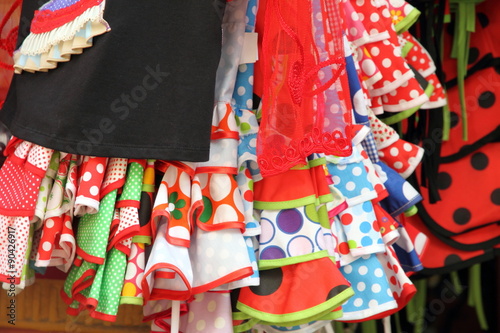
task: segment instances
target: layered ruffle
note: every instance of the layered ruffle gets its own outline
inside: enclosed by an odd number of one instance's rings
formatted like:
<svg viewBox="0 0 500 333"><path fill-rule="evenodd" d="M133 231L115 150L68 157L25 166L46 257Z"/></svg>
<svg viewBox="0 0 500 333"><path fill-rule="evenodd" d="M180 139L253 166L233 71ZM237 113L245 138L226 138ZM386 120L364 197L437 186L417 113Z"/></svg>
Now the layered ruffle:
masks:
<svg viewBox="0 0 500 333"><path fill-rule="evenodd" d="M92 46L94 37L110 31L110 27L103 17L106 0L80 0L66 7L62 1L55 0L44 6L36 13L32 22L31 31L18 50L14 52L14 66L16 74L23 71L32 72L44 72L56 68L58 63L70 61L72 55L81 54L84 49Z"/></svg>

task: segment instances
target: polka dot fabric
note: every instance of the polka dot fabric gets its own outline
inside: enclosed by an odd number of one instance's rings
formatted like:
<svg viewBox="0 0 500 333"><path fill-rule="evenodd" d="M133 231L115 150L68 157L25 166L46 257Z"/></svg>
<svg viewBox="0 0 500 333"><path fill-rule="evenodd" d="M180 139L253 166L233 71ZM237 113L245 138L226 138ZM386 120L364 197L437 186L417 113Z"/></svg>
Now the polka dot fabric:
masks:
<svg viewBox="0 0 500 333"><path fill-rule="evenodd" d="M171 316L172 300L165 299L156 300L147 302L143 307L144 319L146 321L152 321L151 328L151 332L163 332L171 330L167 325L166 320L172 317ZM180 312L181 316L187 312L187 302L183 301L180 304Z"/></svg>
<svg viewBox="0 0 500 333"><path fill-rule="evenodd" d="M168 241L173 244L188 247L190 242L191 226L188 216L188 211L191 205L191 191L189 187L191 183L191 178L188 173L173 165L169 165L166 170L159 188L155 201L152 216L154 218L153 233L154 234L159 220L163 216L169 220L169 226L167 236Z"/></svg>
<svg viewBox="0 0 500 333"><path fill-rule="evenodd" d="M373 114L378 115L380 115L384 113L383 105L381 96L377 96L372 98L371 99L371 106L370 106L373 112Z"/></svg>
<svg viewBox="0 0 500 333"><path fill-rule="evenodd" d="M262 211L260 220L262 232L259 238L260 245L259 258L259 265L261 269L276 267L326 256L325 245L322 237L317 237L318 234L322 235L322 231L318 214L314 205L309 205L304 207L282 210L266 210Z"/></svg>
<svg viewBox="0 0 500 333"><path fill-rule="evenodd" d="M98 266L97 264L84 261L82 257L77 256L68 274L61 292L61 296L64 302L69 306L66 311L76 315L76 311L79 307L79 302L75 299L78 298L83 302L85 297L83 299L79 294L84 291L88 294L88 287L92 284L95 279Z"/></svg>
<svg viewBox="0 0 500 333"><path fill-rule="evenodd" d="M114 189L123 186L125 179L126 172L128 163L128 160L123 158L110 158L108 163L108 167L107 167L105 176L101 185L101 197L102 197Z"/></svg>
<svg viewBox="0 0 500 333"><path fill-rule="evenodd" d="M101 265L96 275L99 275L101 269L102 271L102 280L100 286L95 280L92 285L90 293L87 299L87 305L91 317L108 321L115 321L121 297L120 297L124 280L126 265L126 255L122 252L115 248L108 251L105 265Z"/></svg>
<svg viewBox="0 0 500 333"><path fill-rule="evenodd" d="M12 217L0 215L0 230L3 230L0 234L0 282L11 283L10 277L14 275L14 283L19 284L23 268L24 258L26 254L28 243L30 220L28 217ZM9 258L10 253L14 255L14 263L9 260L11 256ZM13 243L12 238L16 241Z"/></svg>
<svg viewBox="0 0 500 333"><path fill-rule="evenodd" d="M380 71L382 75L382 79L374 83L370 92L371 96L381 96L389 93L399 87L407 81L413 76L413 73L402 57L399 49L387 40L383 40L371 44L367 48L376 66Z"/></svg>
<svg viewBox="0 0 500 333"><path fill-rule="evenodd" d="M77 242L78 246L77 251L78 255L93 263L102 264L106 255L111 223L115 214L115 205L118 193L118 189L122 187L125 182L127 159L111 159L109 167L101 172L96 168L96 173L99 175L105 171L105 175L102 184L102 189L98 196L103 196L99 204L99 212L92 214L85 214L81 219L78 227Z"/></svg>
<svg viewBox="0 0 500 333"><path fill-rule="evenodd" d="M416 229L416 233L411 237L414 241L417 253L419 254L423 266L425 267L422 273L427 275L432 274L439 274L467 267L479 258L483 258L488 255L486 250L481 249L470 251L462 250L451 246L445 243L431 230L430 230L417 214L407 219ZM422 245L422 239L424 234L428 241Z"/></svg>
<svg viewBox="0 0 500 333"><path fill-rule="evenodd" d="M399 135L390 127L381 121L374 115L370 114L369 118L372 131L374 134L375 140L378 150L378 155L381 160L399 173L404 178L408 178L414 171L422 159L424 150L420 147L400 139Z"/></svg>
<svg viewBox="0 0 500 333"><path fill-rule="evenodd" d="M130 253L131 237L139 232L140 228L139 213L140 200L142 189L142 184L144 173L144 163L139 163L130 161L127 173L127 177L123 189L116 206L119 210L119 222L116 230L111 230L110 240L108 244L108 249L114 246L127 255Z"/></svg>
<svg viewBox="0 0 500 333"><path fill-rule="evenodd" d="M100 190L105 174L108 159L99 157L88 157L83 163L80 176L77 195L75 205L75 215L94 214L99 211Z"/></svg>
<svg viewBox="0 0 500 333"><path fill-rule="evenodd" d="M39 190L35 211L35 215L32 222L36 224L38 229L41 223L43 222L46 210L48 197L51 191L54 180L58 169L60 156L59 152L54 152L52 156L51 161L44 177L40 185Z"/></svg>
<svg viewBox="0 0 500 333"><path fill-rule="evenodd" d="M244 232L245 228L245 219L242 196L234 176L230 174L198 174L194 177L192 189L193 200L192 209L194 221L198 227L207 231L212 231L229 228L237 228ZM252 216L250 221L254 220Z"/></svg>
<svg viewBox="0 0 500 333"><path fill-rule="evenodd" d="M393 249L389 247L386 252L377 255L384 268L386 275L389 280L389 284L392 294L398 305L397 311L406 306L408 302L416 292L416 288L406 274L401 266Z"/></svg>
<svg viewBox="0 0 500 333"><path fill-rule="evenodd" d="M245 236L253 236L260 233L260 227L257 220L254 217L253 208L254 194L253 190L255 181L258 181L262 178L258 169L256 150L256 144L258 128L258 124L255 114L251 111L239 109L241 114L239 117L236 110L236 120L239 124L240 134L240 139L238 149L238 173L235 178L242 198L243 210L245 217Z"/></svg>
<svg viewBox="0 0 500 333"><path fill-rule="evenodd" d="M442 107L447 105L447 96L444 87L439 80L436 74L437 73L433 73L426 77L426 79L434 88L433 93L429 97L429 101L425 103L421 106L421 109L432 109Z"/></svg>
<svg viewBox="0 0 500 333"><path fill-rule="evenodd" d="M226 229L210 232L206 232L199 228L195 229L191 246L187 248L170 244L163 238L166 227L163 221L159 227L157 236L146 269L145 277L142 282L142 286L146 301L159 299L158 297L181 300L189 299L192 295L204 292L223 284L238 280L253 274L252 265L249 258L246 243L240 231L236 229Z"/></svg>
<svg viewBox="0 0 500 333"><path fill-rule="evenodd" d="M0 210L0 214L8 216L33 216L35 211L39 187L49 165L53 151L33 144L25 141L20 142L16 139L12 139L5 151L14 150L12 154L8 156L3 166L0 170L0 197L2 204Z"/></svg>
<svg viewBox="0 0 500 333"><path fill-rule="evenodd" d="M353 291L330 258L325 257L301 263L263 271L261 273L261 282L260 286L241 288L236 308L244 314L259 321L269 322L282 326L291 326L288 324L300 322L307 323L312 319L328 315L353 295ZM316 286L314 293L307 292L312 285ZM288 302L287 299L300 299L302 302Z"/></svg>
<svg viewBox="0 0 500 333"><path fill-rule="evenodd" d="M226 284L221 285L212 289L214 291L221 291L238 289L243 287L260 285L259 271L257 258L258 250L259 246L257 238L253 236L244 236L244 240L246 244L248 257L251 263L253 274L238 280L232 281Z"/></svg>
<svg viewBox="0 0 500 333"><path fill-rule="evenodd" d="M249 256L245 240L241 232L237 229L225 229L207 232L200 228L196 228L193 237L193 243L189 249L189 257L193 263L193 294L203 293L224 284L239 280L252 275L253 273L252 263Z"/></svg>
<svg viewBox="0 0 500 333"><path fill-rule="evenodd" d="M409 64L414 68L425 78L435 72L436 68L435 64L427 50L426 50L416 38L406 31L402 36L405 40L413 45L406 55L406 58Z"/></svg>
<svg viewBox="0 0 500 333"><path fill-rule="evenodd" d="M345 15L345 24L349 27L346 31L348 39L353 42L356 46L360 46L367 43L369 40L369 36L367 31L362 23L360 16L355 10L352 5L350 1L343 1L342 5Z"/></svg>
<svg viewBox="0 0 500 333"><path fill-rule="evenodd" d="M144 175L142 183L142 190L140 198L139 211L138 209L140 228L138 234L134 235L133 242L143 243L149 245L150 245L152 241L151 218L156 190L155 185L155 160L147 160L144 171Z"/></svg>
<svg viewBox="0 0 500 333"><path fill-rule="evenodd" d="M372 88L374 84L382 79L383 75L381 71L377 66L374 61L366 46L358 48L354 54L356 60L359 64L361 72L363 77L363 81L366 83L369 88Z"/></svg>
<svg viewBox="0 0 500 333"><path fill-rule="evenodd" d="M353 257L357 257L365 255L384 251L384 245L375 213L371 201L365 201L364 203L349 207L339 214L341 232L346 235L346 243L339 243L339 250L341 254L347 254L345 246L347 243L347 249Z"/></svg>
<svg viewBox="0 0 500 333"><path fill-rule="evenodd" d="M36 262L36 266L43 267L52 266L60 264L62 259L67 261L72 259L72 255L68 258L57 258L52 252L57 248L61 248L60 240L64 228L66 237L69 242L65 246L74 250L74 237L71 224L69 227L64 225L67 221L66 216L73 208L72 203L65 190L71 163L72 155L61 154L58 163L58 167L46 206L45 217L43 221L43 231L38 249L38 254Z"/></svg>
<svg viewBox="0 0 500 333"><path fill-rule="evenodd" d="M391 216L377 203L373 205L375 214L376 215L378 227L375 227L376 230L379 229L382 236L383 242L387 245L391 245L399 239L400 235L398 231L399 223Z"/></svg>
<svg viewBox="0 0 500 333"><path fill-rule="evenodd" d="M365 319L386 311L397 308L397 303L394 299L385 273L382 264L377 260L377 256L373 254L361 257L350 264L340 268L341 273L351 284L354 291L354 296L347 301L343 306L343 316L338 320L347 321Z"/></svg>
<svg viewBox="0 0 500 333"><path fill-rule="evenodd" d="M389 196L380 202L381 205L391 216L396 217L402 213L409 209L417 203L422 200L422 197L417 190L413 187L393 169L381 161L376 164L377 172L384 181L384 185L387 189Z"/></svg>
<svg viewBox="0 0 500 333"><path fill-rule="evenodd" d="M385 122L392 124L410 116L419 108L425 105L425 108L442 106L444 99L444 90L434 75L435 67L427 51L406 31L417 19L420 12L404 1L384 1L375 2L361 1L349 1L344 7L346 17L347 35L353 47L360 79L366 86L372 112L376 115L381 115L385 112L395 113L395 115L383 117ZM361 37L353 34L363 30L367 31L370 37L360 44ZM423 75L422 79L429 77L425 84L416 79L413 69L418 70L419 75ZM433 94L434 85L429 84L431 78L434 83L440 86L437 92Z"/></svg>
<svg viewBox="0 0 500 333"><path fill-rule="evenodd" d="M416 169L422 159L424 153L424 149L418 146L405 141L400 139L390 146L379 150L379 156L382 161L393 168L395 170L405 179L409 177Z"/></svg>
<svg viewBox="0 0 500 333"><path fill-rule="evenodd" d="M436 183L442 200L434 205L429 204L428 193L422 193L424 197L422 218L428 228L438 239L432 247L443 253L437 258L424 257L424 262L433 270L448 271L472 259L470 254L461 250L473 250L475 258L480 258L483 250L490 250L492 245L498 243L500 232L494 223L497 219L494 213L498 209L497 190L498 186L497 177L492 176L498 162L494 153L497 148L497 143L486 140L487 144L474 147L476 143L497 132L498 116L495 112L498 101L498 68L492 64L465 78L465 103L467 115L461 114L460 93L456 86L449 89L448 96L451 119L449 140L442 144L441 157L448 157L449 163L441 163ZM489 53L498 56L498 47L491 38L498 27L494 19L499 13L498 7L485 3L477 6L477 13L474 37L470 41L468 70L478 64L479 60ZM454 79L457 75L457 67L448 62L452 43L447 43L444 65L447 79ZM457 199L461 193L468 193L473 191L475 200L466 201ZM463 142L461 130L467 122L468 142ZM450 41L451 37L448 33L444 33L445 41ZM467 149L473 147L479 149ZM467 153L462 153L465 149Z"/></svg>
<svg viewBox="0 0 500 333"><path fill-rule="evenodd" d="M328 164L328 169L332 177L335 187L340 190L344 197L346 197L348 205L352 206L364 202L364 201L373 199L376 197L376 193L371 182L369 181L367 172L362 161L346 164Z"/></svg>
<svg viewBox="0 0 500 333"><path fill-rule="evenodd" d="M407 2L403 0L387 0L386 2L394 25L397 33L402 33L407 30L410 26L414 24L418 17L419 17L420 13L417 9Z"/></svg>
<svg viewBox="0 0 500 333"><path fill-rule="evenodd" d="M388 196L388 192L385 186L383 181L379 175L376 166L372 161L372 159L365 156L363 163L366 170L368 174L368 178L373 185L374 189L376 192L377 197L371 200L373 203L378 202L382 200Z"/></svg>
<svg viewBox="0 0 500 333"><path fill-rule="evenodd" d="M422 247L423 245L416 243L417 239L412 238L407 230L414 230L414 226L406 224L401 224L398 228L398 232L400 236L398 240L393 244L393 248L395 253L402 268L406 273L407 271L409 276L411 273L421 271L423 268L422 263L419 257L419 253L421 253ZM420 247L417 252L417 246ZM421 237L424 237L423 233ZM424 240L418 240L421 242Z"/></svg>
<svg viewBox="0 0 500 333"><path fill-rule="evenodd" d="M114 215L114 210L117 194L117 190L114 190L104 196L100 203L100 208L98 213L84 215L80 220L77 236L77 254L90 262L102 265L105 259L111 223Z"/></svg>
<svg viewBox="0 0 500 333"><path fill-rule="evenodd" d="M387 125L380 120L371 112L369 116L370 126L373 133L378 150L383 149L387 147L396 142L399 138L399 136L393 128Z"/></svg>
<svg viewBox="0 0 500 333"><path fill-rule="evenodd" d="M188 311L180 317L180 332L211 332L232 333L233 331L231 312L231 302L229 293L225 292L207 292L195 295L193 299L188 305ZM167 320L166 328L170 330L171 320Z"/></svg>
<svg viewBox="0 0 500 333"><path fill-rule="evenodd" d="M416 79L412 77L405 82L399 87L382 96L382 100L384 111L391 112L398 112L405 111L416 108L429 101L427 94Z"/></svg>
<svg viewBox="0 0 500 333"><path fill-rule="evenodd" d="M428 204L428 195L425 191L421 194L424 198L424 207L427 213L437 225L454 234L471 232L474 229L487 226L494 223L495 219L491 212L495 211L498 207L497 193L500 186L493 175L495 171L495 160L491 155L497 147L497 143L492 143L453 163L448 163L440 165L438 184L442 202L437 203L436 206ZM477 191L474 195L476 199L473 203L455 202L457 195L456 191L462 192L474 188L469 179L460 176L464 171L474 176L474 182L481 184L481 191ZM490 230L490 233L480 232L481 236L474 238L473 242L479 242L489 240L499 236L498 231ZM454 204L444 204L450 202Z"/></svg>
<svg viewBox="0 0 500 333"><path fill-rule="evenodd" d="M222 28L227 32L224 36L223 56L217 73L216 98L212 130L211 151L209 161L179 168L174 173L168 166L154 205L164 211L169 208L169 213L156 215L162 229L165 222L166 240L159 233L156 237L143 281L143 291L147 302L160 305L158 300L169 295L171 299L186 299L222 285L239 280L254 273L249 256L249 250L242 234L246 222L256 223L249 213L245 219L242 195L235 177L238 172L238 166L243 164L244 158L252 161L252 145L256 146L248 122L241 121L238 129L235 117L235 112L240 116L240 109L251 108L251 66L245 65L237 66L245 24L242 20L245 16L246 1L236 1L227 4ZM164 320L167 316L168 307L151 308L148 312L148 317L156 318L155 325L167 331L168 325ZM241 147L248 147L247 153L238 162L238 146L241 128L242 134ZM171 230L189 242L175 243ZM176 217L182 221L183 231L175 229ZM231 94L235 95L235 108L230 107ZM244 189L249 172L245 172L242 181ZM241 78L236 90L235 83L237 73ZM213 323L222 328L221 319ZM206 327L199 323L198 328L202 332ZM230 254L233 261L228 261Z"/></svg>
<svg viewBox="0 0 500 333"><path fill-rule="evenodd" d="M359 0L351 0L350 3L357 14L359 19L362 23L368 33L370 37L370 42L374 42L382 40L389 38L389 34L383 20L381 20L381 13L377 8L375 3L371 1Z"/></svg>
<svg viewBox="0 0 500 333"><path fill-rule="evenodd" d="M10 153L0 171L0 198L2 203L0 213L0 239L0 282L12 282L8 279L12 274L17 284L21 283L21 275L23 271L24 259L27 254L31 219L35 214L35 210L38 197L38 190L50 163L53 151L13 137L6 148L6 152ZM14 255L15 262L9 261L9 255Z"/></svg>

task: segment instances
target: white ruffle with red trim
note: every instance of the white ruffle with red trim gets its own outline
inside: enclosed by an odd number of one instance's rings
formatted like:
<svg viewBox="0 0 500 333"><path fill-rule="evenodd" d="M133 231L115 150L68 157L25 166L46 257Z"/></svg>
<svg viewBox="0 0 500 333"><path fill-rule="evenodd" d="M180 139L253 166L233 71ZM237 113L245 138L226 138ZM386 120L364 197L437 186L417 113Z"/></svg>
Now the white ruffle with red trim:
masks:
<svg viewBox="0 0 500 333"><path fill-rule="evenodd" d="M59 62L68 62L73 54L81 54L84 48L92 47L92 38L110 31L110 27L103 17L103 13L105 6L105 0L99 4L88 9L72 21L50 31L38 34L30 33L23 42L20 48L14 54L14 65L15 73L20 73L23 71L34 72L38 71L45 72L56 67Z"/></svg>

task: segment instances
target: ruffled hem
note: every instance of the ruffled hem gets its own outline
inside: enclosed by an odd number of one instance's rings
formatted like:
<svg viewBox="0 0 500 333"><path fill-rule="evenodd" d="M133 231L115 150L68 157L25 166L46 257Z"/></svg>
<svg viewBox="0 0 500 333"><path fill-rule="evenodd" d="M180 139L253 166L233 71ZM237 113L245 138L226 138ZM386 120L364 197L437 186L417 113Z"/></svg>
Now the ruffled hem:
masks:
<svg viewBox="0 0 500 333"><path fill-rule="evenodd" d="M369 318L374 317L392 310L395 311L398 307L396 300L380 305L375 308L371 308L350 313L345 311L343 317L339 318L339 321L352 322L365 321Z"/></svg>
<svg viewBox="0 0 500 333"><path fill-rule="evenodd" d="M409 117L417 111L421 107L419 106L415 106L415 107L396 113L393 115L386 118L383 118L382 121L388 125L391 125L403 120ZM428 97L433 93L434 87L433 86L429 84L424 91L428 101Z"/></svg>
<svg viewBox="0 0 500 333"><path fill-rule="evenodd" d="M420 106L421 109L433 109L443 107L448 104L447 100L445 98L441 98L436 101L431 101L427 102Z"/></svg>
<svg viewBox="0 0 500 333"><path fill-rule="evenodd" d="M400 93L396 92L397 96L390 98L390 95L383 95L383 105L384 111L393 113L400 112L415 108L418 108L425 103L429 101L429 98L425 91L424 92L418 85L414 85L415 88L419 88L421 89L415 89L410 91L409 93L405 91ZM403 95L406 93L411 94L414 92L418 92L418 96L414 98L405 100ZM399 101L396 100L400 97ZM384 97L388 97L387 99Z"/></svg>
<svg viewBox="0 0 500 333"><path fill-rule="evenodd" d="M18 51L14 52L14 65L15 73L19 74L23 71L32 72L46 72L57 67L58 62L68 62L73 54L81 54L84 48L92 47L92 38L110 31L109 25L103 18L103 13L105 2L104 0L101 4L90 8L70 22L47 32L37 34L31 33L26 38Z"/></svg>
<svg viewBox="0 0 500 333"><path fill-rule="evenodd" d="M329 257L315 260L266 271L267 281L277 275L283 276L283 283L269 293L269 285L264 284L255 288L245 288L241 289L236 308L250 317L269 323L275 323L276 325L291 326L291 324L305 323L320 319L335 310L355 293ZM301 299L300 304L292 302L288 303L284 300L294 298ZM316 293L307 293L311 285L317 286ZM304 270L308 272L304 275L300 275ZM259 291L266 290L266 295Z"/></svg>

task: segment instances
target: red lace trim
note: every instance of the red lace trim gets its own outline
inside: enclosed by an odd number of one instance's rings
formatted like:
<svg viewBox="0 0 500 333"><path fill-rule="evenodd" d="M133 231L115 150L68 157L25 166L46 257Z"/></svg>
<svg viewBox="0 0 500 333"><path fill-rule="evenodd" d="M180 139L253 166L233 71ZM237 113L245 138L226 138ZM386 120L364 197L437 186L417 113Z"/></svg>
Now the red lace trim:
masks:
<svg viewBox="0 0 500 333"><path fill-rule="evenodd" d="M318 128L313 128L311 132L307 134L299 141L291 142L289 146L284 149L284 156L281 150L277 149L270 151L265 155L259 155L258 160L258 165L263 176L269 176L280 173L291 168L296 165L305 164L308 156L314 153L324 153L329 155L344 156L349 156L352 152L351 138L349 139L350 128L346 129L347 137L343 135L340 131L334 131L331 133L327 133Z"/></svg>
<svg viewBox="0 0 500 333"><path fill-rule="evenodd" d="M31 26L30 31L35 34L39 34L53 30L67 23L72 21L77 17L84 13L88 9L99 5L105 0L82 0L70 6L56 11L44 10L36 10Z"/></svg>
<svg viewBox="0 0 500 333"><path fill-rule="evenodd" d="M312 36L311 10L310 3L302 0L268 0L267 4L262 47L263 53L264 83L261 127L258 138L257 147L258 162L262 176L269 176L283 172L297 165L304 164L311 153L321 153L339 156L348 156L352 153L351 136L351 119L349 95L345 66L342 37L338 9L327 0L322 4L325 44L324 49L319 49ZM325 97L324 92L335 83L339 101L333 103L338 107L339 116L327 115L325 109ZM318 77L319 70L331 71L331 76L327 82L321 82ZM328 52L329 58L321 62L319 52Z"/></svg>

